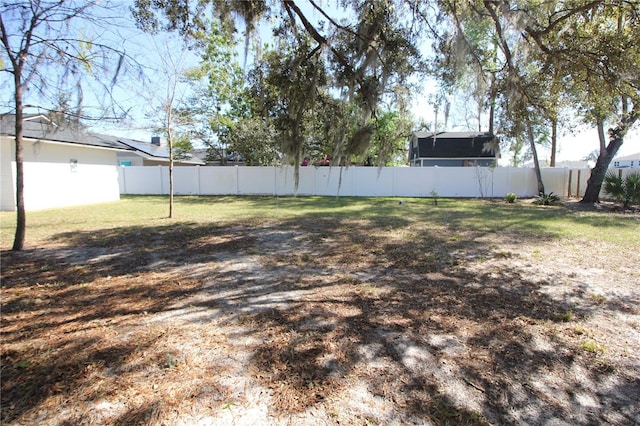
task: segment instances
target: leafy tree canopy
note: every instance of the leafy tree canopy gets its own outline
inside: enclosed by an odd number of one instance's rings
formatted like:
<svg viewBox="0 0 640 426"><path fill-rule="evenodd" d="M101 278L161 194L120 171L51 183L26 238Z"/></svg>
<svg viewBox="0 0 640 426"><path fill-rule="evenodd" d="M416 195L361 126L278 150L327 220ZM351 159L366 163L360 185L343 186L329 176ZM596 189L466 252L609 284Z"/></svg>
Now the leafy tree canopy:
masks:
<svg viewBox="0 0 640 426"><path fill-rule="evenodd" d="M350 156L365 153L374 134L371 119L376 120L378 106L382 100L401 92L395 88L407 84L408 77L421 68L421 58L417 47L419 31L412 25L411 10L404 2L383 0L347 1L342 3L343 13L338 20L315 1L309 1L304 11L295 0L279 1L264 1L254 0L241 2L209 1L201 0L192 4L178 0L159 1L153 0L136 0L134 12L140 26L151 31L162 29L175 30L198 43L203 43L213 21L202 18L209 15L221 23L220 28L231 35L236 29L236 23L244 23L245 44L262 18L270 20L280 53L266 53L249 77L253 97L263 101L260 107L263 117L268 116L279 135L281 152L297 164L306 148L309 111L329 110L327 93L348 103L349 116L353 118L356 128L342 131L337 139L332 158L337 164ZM309 19L309 9L323 18L317 23Z"/></svg>

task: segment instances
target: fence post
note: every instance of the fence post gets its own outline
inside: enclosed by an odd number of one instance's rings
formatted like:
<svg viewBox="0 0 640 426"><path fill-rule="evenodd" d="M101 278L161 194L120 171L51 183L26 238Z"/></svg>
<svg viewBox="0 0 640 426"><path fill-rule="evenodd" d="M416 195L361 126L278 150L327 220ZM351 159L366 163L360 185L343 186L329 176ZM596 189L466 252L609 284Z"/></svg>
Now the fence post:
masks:
<svg viewBox="0 0 640 426"><path fill-rule="evenodd" d="M197 172L198 190L198 194L199 196L202 195L201 190L201 182L200 165L197 165Z"/></svg>
<svg viewBox="0 0 640 426"><path fill-rule="evenodd" d="M571 190L573 170L570 169L569 172L568 184L567 197L570 198L572 197L572 193Z"/></svg>
<svg viewBox="0 0 640 426"><path fill-rule="evenodd" d="M392 196L397 196L397 167L393 167L395 168L392 168Z"/></svg>
<svg viewBox="0 0 640 426"><path fill-rule="evenodd" d="M576 193L577 197L579 197L581 196L580 191L580 183L581 175L581 171L579 168L577 175L577 184Z"/></svg>

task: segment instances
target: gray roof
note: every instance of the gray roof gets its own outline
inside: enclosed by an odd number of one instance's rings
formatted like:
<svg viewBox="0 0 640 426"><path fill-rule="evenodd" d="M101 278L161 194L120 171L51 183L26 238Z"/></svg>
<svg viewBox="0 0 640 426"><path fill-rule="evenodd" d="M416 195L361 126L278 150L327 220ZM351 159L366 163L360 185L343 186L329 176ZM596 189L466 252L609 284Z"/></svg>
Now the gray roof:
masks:
<svg viewBox="0 0 640 426"><path fill-rule="evenodd" d="M124 144L134 150L140 155L148 159L169 159L169 151L167 145L157 145L150 143L124 138L117 138L118 142ZM202 160L193 154L188 154L190 158L182 158L174 160L181 163L190 164L197 164L202 165L207 164Z"/></svg>
<svg viewBox="0 0 640 426"><path fill-rule="evenodd" d="M158 146L150 143L129 139L60 127L53 123L45 115L26 115L23 121L23 138L102 148L134 153L149 159L169 159L168 147L164 146ZM15 136L15 114L1 114L0 119L0 135ZM183 163L198 164L206 164L196 156L189 159L176 160Z"/></svg>
<svg viewBox="0 0 640 426"><path fill-rule="evenodd" d="M23 123L23 138L89 146L119 150L134 151L131 147L121 143L114 137L105 135L101 135L60 127L56 125L42 115L31 115L24 118ZM11 114L4 114L0 116L0 135L15 136L15 115Z"/></svg>
<svg viewBox="0 0 640 426"><path fill-rule="evenodd" d="M472 138L491 135L491 133L487 132L433 132L421 131L417 131L412 134L418 138L430 138L434 136L438 139L461 139Z"/></svg>

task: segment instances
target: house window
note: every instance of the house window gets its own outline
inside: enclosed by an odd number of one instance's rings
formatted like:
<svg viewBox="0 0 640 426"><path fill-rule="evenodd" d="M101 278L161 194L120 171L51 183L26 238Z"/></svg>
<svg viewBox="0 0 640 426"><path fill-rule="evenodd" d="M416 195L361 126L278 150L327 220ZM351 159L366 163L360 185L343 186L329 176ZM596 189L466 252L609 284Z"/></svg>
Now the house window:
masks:
<svg viewBox="0 0 640 426"><path fill-rule="evenodd" d="M132 166L132 161L128 161L122 160L120 162L120 166Z"/></svg>
<svg viewBox="0 0 640 426"><path fill-rule="evenodd" d="M615 162L614 163L614 167L619 167L619 162L617 161Z"/></svg>
<svg viewBox="0 0 640 426"><path fill-rule="evenodd" d="M634 161L632 160L630 164L631 167L635 166L634 165Z"/></svg>

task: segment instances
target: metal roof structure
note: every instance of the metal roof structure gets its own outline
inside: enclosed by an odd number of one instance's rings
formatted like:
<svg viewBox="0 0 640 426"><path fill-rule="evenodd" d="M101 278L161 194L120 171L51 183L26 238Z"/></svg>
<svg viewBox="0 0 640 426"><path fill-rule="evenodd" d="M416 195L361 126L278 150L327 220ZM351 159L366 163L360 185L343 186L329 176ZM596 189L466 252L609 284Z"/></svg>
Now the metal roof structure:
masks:
<svg viewBox="0 0 640 426"><path fill-rule="evenodd" d="M466 159L481 158L494 158L495 154L490 147L490 143L496 138L493 134L486 132L414 132L412 136L412 143L410 147L409 160L421 158L434 158L447 159L462 158Z"/></svg>
<svg viewBox="0 0 640 426"><path fill-rule="evenodd" d="M414 136L420 139L425 138L448 139L467 139L479 137L493 137L492 133L486 132L434 132L418 131L413 133Z"/></svg>

